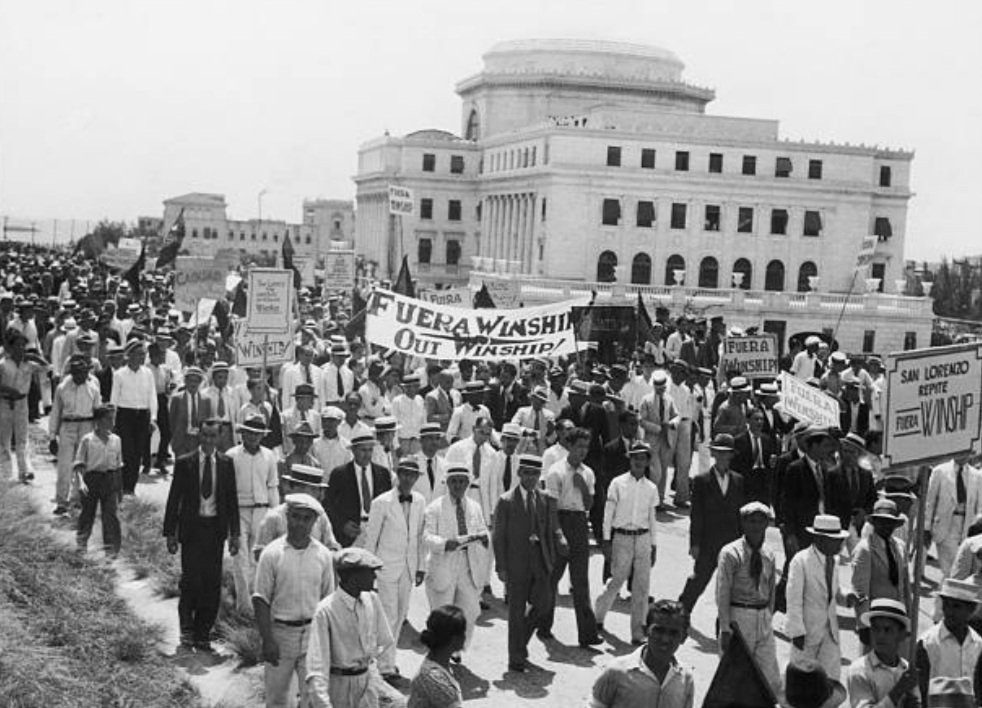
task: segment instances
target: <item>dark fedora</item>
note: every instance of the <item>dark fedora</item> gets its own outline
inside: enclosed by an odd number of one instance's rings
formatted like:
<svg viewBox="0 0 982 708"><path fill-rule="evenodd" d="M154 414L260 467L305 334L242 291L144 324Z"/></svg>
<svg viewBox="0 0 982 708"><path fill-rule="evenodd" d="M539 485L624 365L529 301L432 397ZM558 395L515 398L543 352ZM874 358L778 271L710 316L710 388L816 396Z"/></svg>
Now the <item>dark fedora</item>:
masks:
<svg viewBox="0 0 982 708"><path fill-rule="evenodd" d="M839 706L846 698L846 691L841 683L829 678L825 670L819 662L812 660L791 661L786 670L786 701L793 708L820 708L824 706Z"/></svg>

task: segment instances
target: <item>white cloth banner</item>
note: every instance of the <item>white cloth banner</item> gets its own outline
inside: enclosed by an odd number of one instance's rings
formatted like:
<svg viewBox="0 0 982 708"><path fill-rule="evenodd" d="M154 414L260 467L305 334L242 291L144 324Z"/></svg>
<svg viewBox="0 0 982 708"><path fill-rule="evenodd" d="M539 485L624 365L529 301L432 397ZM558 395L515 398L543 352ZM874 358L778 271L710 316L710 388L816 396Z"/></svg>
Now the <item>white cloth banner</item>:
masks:
<svg viewBox="0 0 982 708"><path fill-rule="evenodd" d="M366 335L369 342L407 354L436 359L460 360L465 359L483 360L520 359L542 356L549 357L572 354L576 351L571 309L575 305L585 305L588 300L569 301L515 310L491 309L469 309L437 305L383 290L375 290L368 308L366 320Z"/></svg>
<svg viewBox="0 0 982 708"><path fill-rule="evenodd" d="M788 372L782 372L781 378L782 392L781 406L784 413L819 426L839 428L840 423L840 407L837 399L826 393L805 383Z"/></svg>

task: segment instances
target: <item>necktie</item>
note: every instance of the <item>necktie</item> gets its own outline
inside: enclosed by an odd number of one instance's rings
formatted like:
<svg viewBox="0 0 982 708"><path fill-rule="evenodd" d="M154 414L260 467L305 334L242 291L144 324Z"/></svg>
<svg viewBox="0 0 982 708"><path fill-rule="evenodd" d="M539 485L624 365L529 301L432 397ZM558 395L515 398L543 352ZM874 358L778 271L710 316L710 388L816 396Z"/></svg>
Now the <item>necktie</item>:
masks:
<svg viewBox="0 0 982 708"><path fill-rule="evenodd" d="M427 473L430 485L431 492L435 487L435 477L433 467L433 459L429 458L427 461Z"/></svg>
<svg viewBox="0 0 982 708"><path fill-rule="evenodd" d="M964 478L964 469L963 467L958 470L956 477L956 497L958 505L964 505L967 500L967 493Z"/></svg>
<svg viewBox="0 0 982 708"><path fill-rule="evenodd" d="M195 428L199 427L198 410L198 405L197 394L191 394L191 425Z"/></svg>
<svg viewBox="0 0 982 708"><path fill-rule="evenodd" d="M476 445L473 457L472 466L473 476L476 481L480 477L481 465L480 447Z"/></svg>
<svg viewBox="0 0 982 708"><path fill-rule="evenodd" d="M411 503L412 501L412 495L410 494L406 494L402 495L399 495L399 502L402 503Z"/></svg>
<svg viewBox="0 0 982 708"><path fill-rule="evenodd" d="M527 512L529 517L530 523L534 525L535 515L535 504L533 496L534 492L530 491L526 491L527 508Z"/></svg>
<svg viewBox="0 0 982 708"><path fill-rule="evenodd" d="M342 375L339 366L336 370L336 378L337 396L338 400L343 400L344 396L344 387Z"/></svg>
<svg viewBox="0 0 982 708"><path fill-rule="evenodd" d="M541 425L541 412L536 409L534 417L534 429L538 435L541 433L540 427Z"/></svg>
<svg viewBox="0 0 982 708"><path fill-rule="evenodd" d="M218 394L218 401L217 414L220 419L224 419L226 410L225 406L224 389L219 389Z"/></svg>
<svg viewBox="0 0 982 708"><path fill-rule="evenodd" d="M467 529L465 512L462 499L456 499L456 519L458 536L467 536Z"/></svg>
<svg viewBox="0 0 982 708"><path fill-rule="evenodd" d="M752 439L753 460L753 465L756 469L762 467L760 456L760 448L759 441L758 437L754 435L751 439Z"/></svg>
<svg viewBox="0 0 982 708"><path fill-rule="evenodd" d="M750 570L750 574L755 583L755 587L759 587L763 569L763 561L759 546L751 546Z"/></svg>
<svg viewBox="0 0 982 708"><path fill-rule="evenodd" d="M204 458L204 467L201 484L201 495L203 499L208 499L211 497L213 490L212 467L210 454Z"/></svg>
<svg viewBox="0 0 982 708"><path fill-rule="evenodd" d="M312 382L311 374L309 365L304 365L305 382L310 385Z"/></svg>
<svg viewBox="0 0 982 708"><path fill-rule="evenodd" d="M506 455L506 459L503 477L503 484L506 491L511 488L512 471L511 466L511 455Z"/></svg>
<svg viewBox="0 0 982 708"><path fill-rule="evenodd" d="M368 480L368 470L363 468L361 476L361 485L362 507L363 511L365 514L369 513L372 498Z"/></svg>
<svg viewBox="0 0 982 708"><path fill-rule="evenodd" d="M664 420L664 398L659 395L659 424L662 424Z"/></svg>
<svg viewBox="0 0 982 708"><path fill-rule="evenodd" d="M899 571L897 559L896 559L891 537L884 539L888 564L888 573L891 584L899 588Z"/></svg>
<svg viewBox="0 0 982 708"><path fill-rule="evenodd" d="M835 566L835 559L833 555L830 554L825 556L825 572L829 603L833 601L835 593L834 594L833 582Z"/></svg>

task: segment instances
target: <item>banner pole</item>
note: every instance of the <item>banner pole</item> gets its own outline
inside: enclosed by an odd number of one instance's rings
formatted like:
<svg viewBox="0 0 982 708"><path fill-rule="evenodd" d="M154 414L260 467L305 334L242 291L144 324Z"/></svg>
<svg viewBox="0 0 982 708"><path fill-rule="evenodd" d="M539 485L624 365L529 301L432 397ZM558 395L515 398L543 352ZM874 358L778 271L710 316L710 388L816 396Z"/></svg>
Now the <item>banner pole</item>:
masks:
<svg viewBox="0 0 982 708"><path fill-rule="evenodd" d="M923 540L925 517L925 497L931 471L930 466L922 466L919 471L918 478L918 490L919 494L916 521L913 537L915 544L915 566L913 584L912 602L909 615L911 620L910 645L909 661L914 664L917 644L921 580L924 571L925 557L925 549Z"/></svg>

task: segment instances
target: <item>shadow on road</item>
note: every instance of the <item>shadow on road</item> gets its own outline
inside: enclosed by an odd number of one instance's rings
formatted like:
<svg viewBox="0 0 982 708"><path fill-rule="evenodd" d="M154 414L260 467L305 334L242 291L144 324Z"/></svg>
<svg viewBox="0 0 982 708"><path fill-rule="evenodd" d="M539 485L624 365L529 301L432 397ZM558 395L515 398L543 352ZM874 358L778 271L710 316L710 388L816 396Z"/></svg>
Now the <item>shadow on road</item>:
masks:
<svg viewBox="0 0 982 708"><path fill-rule="evenodd" d="M486 697L491 684L485 679L473 673L469 668L464 665L457 665L452 667L452 673L460 685L462 697L464 701L472 700Z"/></svg>
<svg viewBox="0 0 982 708"><path fill-rule="evenodd" d="M492 682L496 689L503 691L512 691L519 697L529 699L540 699L550 694L545 688L551 685L555 676L555 672L546 670L531 663L526 672L517 672L509 671L504 674L502 679Z"/></svg>

